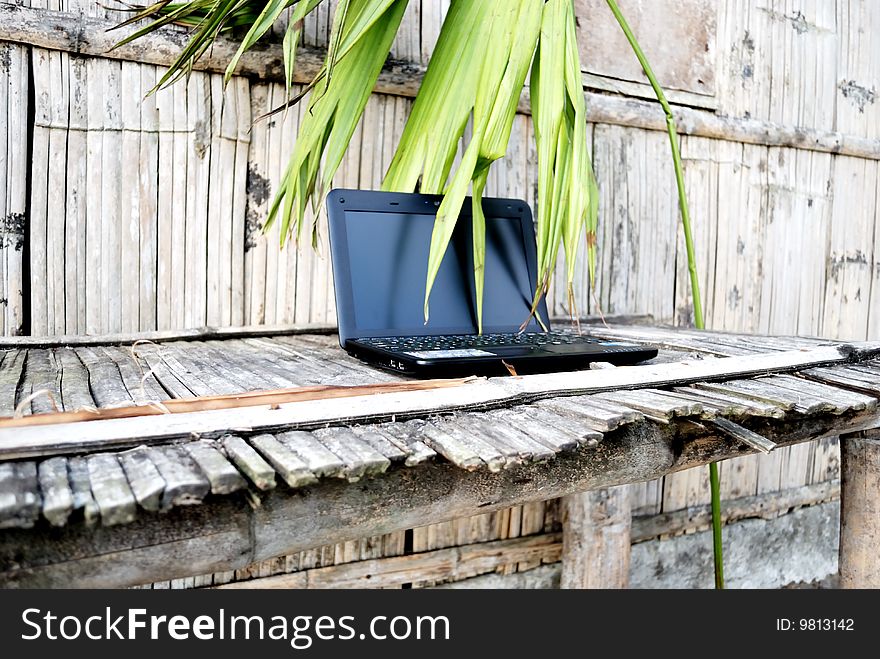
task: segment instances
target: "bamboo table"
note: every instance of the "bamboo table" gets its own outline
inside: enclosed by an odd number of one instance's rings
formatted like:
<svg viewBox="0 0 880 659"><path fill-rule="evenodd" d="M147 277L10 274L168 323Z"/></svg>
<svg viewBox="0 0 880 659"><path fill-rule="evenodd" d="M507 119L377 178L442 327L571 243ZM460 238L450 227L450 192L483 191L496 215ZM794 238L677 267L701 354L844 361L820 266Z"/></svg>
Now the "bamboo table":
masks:
<svg viewBox="0 0 880 659"><path fill-rule="evenodd" d="M880 586L880 560L874 550L880 537L876 492L880 491L880 343L845 343L801 337L764 337L652 327L590 326L587 331L600 337L648 343L661 349L658 358L643 365L541 375L418 382L367 367L343 354L328 328L209 330L129 336L6 339L0 350L0 587L124 586L240 568L253 562L315 547L462 517L527 502L567 496L563 546L563 585L586 586L625 581L625 564L595 564L610 554L608 524L627 524L629 511L617 487L715 461L824 437L843 435L840 570L845 586Z"/></svg>

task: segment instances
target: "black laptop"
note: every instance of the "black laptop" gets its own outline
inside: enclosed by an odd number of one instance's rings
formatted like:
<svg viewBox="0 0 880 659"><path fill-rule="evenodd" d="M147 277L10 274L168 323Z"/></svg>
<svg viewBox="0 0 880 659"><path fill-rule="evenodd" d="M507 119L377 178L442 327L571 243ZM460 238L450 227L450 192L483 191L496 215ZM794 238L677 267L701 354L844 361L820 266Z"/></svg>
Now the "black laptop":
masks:
<svg viewBox="0 0 880 659"><path fill-rule="evenodd" d="M424 323L423 306L429 248L435 215L441 200L438 196L337 189L330 193L327 201L340 345L357 358L400 373L424 377L478 374L528 373L579 369L595 361L629 365L656 357L657 351L645 346L598 339L572 331L543 331L534 318L520 331L529 314L537 274L536 243L530 209L525 202L511 199L483 199L486 222L486 248L482 335L478 335L473 277L471 199L467 199L432 289L429 322ZM546 326L550 326L545 301L536 309Z"/></svg>

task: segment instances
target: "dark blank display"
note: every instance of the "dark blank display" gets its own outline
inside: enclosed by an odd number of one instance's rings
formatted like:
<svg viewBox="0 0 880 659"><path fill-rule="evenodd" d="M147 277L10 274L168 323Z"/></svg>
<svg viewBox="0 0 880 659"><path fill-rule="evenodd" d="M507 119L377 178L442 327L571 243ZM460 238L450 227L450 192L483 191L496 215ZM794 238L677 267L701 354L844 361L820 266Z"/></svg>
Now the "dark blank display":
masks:
<svg viewBox="0 0 880 659"><path fill-rule="evenodd" d="M356 330L367 332L387 330L389 335L472 333L477 331L470 218L460 218L431 292L429 324L424 323L423 308L428 254L435 215L356 211L345 215L349 251ZM520 220L516 218L487 218L486 254L483 314L484 331L516 331L528 316L532 293Z"/></svg>

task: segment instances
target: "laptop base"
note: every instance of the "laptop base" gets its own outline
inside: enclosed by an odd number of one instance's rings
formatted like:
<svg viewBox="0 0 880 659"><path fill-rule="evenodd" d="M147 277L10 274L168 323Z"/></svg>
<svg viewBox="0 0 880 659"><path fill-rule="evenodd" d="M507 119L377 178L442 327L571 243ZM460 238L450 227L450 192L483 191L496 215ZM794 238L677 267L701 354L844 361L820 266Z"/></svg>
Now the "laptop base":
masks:
<svg viewBox="0 0 880 659"><path fill-rule="evenodd" d="M471 375L492 376L568 371L586 368L593 362L606 362L621 366L637 364L657 357L657 350L649 347L608 341L592 340L570 343L546 343L542 345L484 345L478 348L454 348L441 341L437 349L399 350L374 339L356 340L346 341L345 349L348 353L365 362L399 374L422 378L459 377ZM396 337L405 341L408 337Z"/></svg>

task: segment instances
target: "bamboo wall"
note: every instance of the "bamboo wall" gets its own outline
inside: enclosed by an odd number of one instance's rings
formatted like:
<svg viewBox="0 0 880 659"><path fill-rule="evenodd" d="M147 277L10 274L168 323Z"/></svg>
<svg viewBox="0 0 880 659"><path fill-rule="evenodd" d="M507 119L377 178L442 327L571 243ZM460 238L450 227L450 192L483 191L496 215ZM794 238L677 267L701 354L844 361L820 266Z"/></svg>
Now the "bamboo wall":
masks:
<svg viewBox="0 0 880 659"><path fill-rule="evenodd" d="M143 99L160 75L160 67L0 43L0 168L0 329L7 334L73 334L223 325L335 322L325 231L319 250L280 248L277 231L259 231L297 132L300 107L252 125L252 121L285 98L280 84L237 77L224 89L220 74L195 71L189 80ZM880 145L880 40L870 37L880 29L880 4L871 0L720 0L714 3L712 94L678 97L706 114L731 118L750 138L683 136L682 145L708 327L720 329L880 340L880 232L876 231L880 193L878 159L816 150L777 144L767 126L866 139ZM633 126L625 118L589 125L601 195L598 300L604 313L648 313L663 321L690 323L689 288L666 133ZM727 499L774 493L838 478L837 442L826 441L722 463L722 490ZM406 95L373 95L335 182L340 186L378 188L412 102ZM411 534L412 552L558 529L554 501L416 530ZM491 170L488 193L527 199L534 207L536 168L530 116L516 117L508 156ZM632 486L633 513L642 516L685 509L708 501L707 474L695 470ZM281 559L243 572L240 577L403 553L406 541L403 533ZM448 0L412 0L392 55L399 60L426 65ZM33 0L32 7L117 19L121 15L86 0ZM326 44L330 13L324 6L306 22L305 44ZM581 312L596 311L582 269L575 299ZM550 303L557 314L568 314L560 278ZM590 87L607 90L615 81L593 76ZM582 12L598 3L577 2ZM637 12L638 1L620 3ZM230 573L204 581L233 579Z"/></svg>

